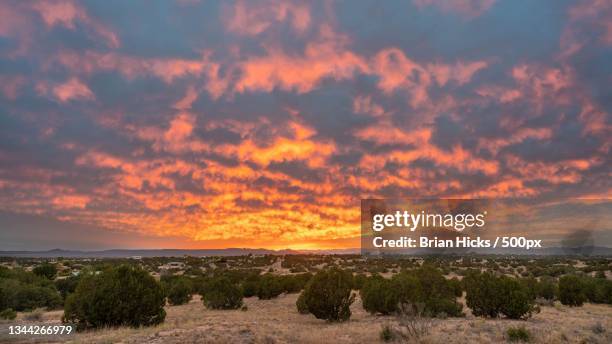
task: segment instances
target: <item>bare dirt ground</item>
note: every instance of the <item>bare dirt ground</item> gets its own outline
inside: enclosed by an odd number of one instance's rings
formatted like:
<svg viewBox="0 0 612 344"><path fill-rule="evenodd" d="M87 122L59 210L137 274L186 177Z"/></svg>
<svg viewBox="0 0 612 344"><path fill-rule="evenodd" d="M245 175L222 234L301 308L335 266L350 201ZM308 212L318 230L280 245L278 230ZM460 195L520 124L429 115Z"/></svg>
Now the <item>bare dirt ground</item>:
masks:
<svg viewBox="0 0 612 344"><path fill-rule="evenodd" d="M179 343L183 344L194 343L366 343L381 342L379 335L383 325L395 326L396 322L392 316L373 316L364 311L358 297L351 308L353 313L350 321L338 324L328 323L309 315L302 315L297 312L295 305L297 294L281 296L272 300L245 299L248 310L219 311L206 309L197 296L187 305L168 307L166 321L161 326L139 329L123 328L92 331L61 337L37 336L8 336L8 326L18 324L60 324L62 311L47 312L39 322L25 321L21 314L15 322L0 322L0 343ZM452 318L434 321L429 334L419 339L419 343L498 343L507 341L505 334L506 329L523 325L532 333L534 343L612 343L612 306L587 304L583 307L573 308L557 305L553 307L542 307L542 311L527 321L497 320L488 320L473 317L468 310L465 318ZM606 330L602 333L594 329L598 323Z"/></svg>

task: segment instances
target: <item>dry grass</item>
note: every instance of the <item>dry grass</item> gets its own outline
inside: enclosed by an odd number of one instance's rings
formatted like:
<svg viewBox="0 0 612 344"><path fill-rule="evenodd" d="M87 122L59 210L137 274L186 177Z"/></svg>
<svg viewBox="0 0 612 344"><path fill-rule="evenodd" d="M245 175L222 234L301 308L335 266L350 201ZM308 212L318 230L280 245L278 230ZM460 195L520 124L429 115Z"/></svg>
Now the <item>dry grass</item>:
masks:
<svg viewBox="0 0 612 344"><path fill-rule="evenodd" d="M310 315L302 315L297 312L295 305L297 294L283 295L276 299L263 301L255 298L245 299L248 311L230 311L206 310L197 296L187 305L168 307L166 322L156 327L137 329L125 328L90 331L62 338L44 337L11 337L6 334L9 322L0 322L0 342L17 343L171 343L361 343L380 342L380 330L384 324L398 325L393 317L373 316L363 311L359 297L351 307L353 314L349 322L332 324L317 319ZM581 308L553 307L543 307L541 312L528 321L488 320L473 317L468 310L466 318L451 318L433 321L429 334L418 340L423 343L476 343L505 342L505 333L508 327L523 326L533 334L535 343L612 343L612 306L588 304ZM42 324L59 324L62 312L56 311L43 314ZM21 313L14 323L27 323ZM592 330L596 325L605 328L604 332Z"/></svg>

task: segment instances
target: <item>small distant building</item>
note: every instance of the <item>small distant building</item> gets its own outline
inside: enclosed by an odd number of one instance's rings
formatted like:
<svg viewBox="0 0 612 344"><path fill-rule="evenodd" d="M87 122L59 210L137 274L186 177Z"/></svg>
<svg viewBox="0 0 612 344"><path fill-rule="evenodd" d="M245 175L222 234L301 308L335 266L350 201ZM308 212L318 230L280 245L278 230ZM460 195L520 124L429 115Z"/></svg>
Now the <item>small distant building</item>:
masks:
<svg viewBox="0 0 612 344"><path fill-rule="evenodd" d="M169 263L159 266L159 269L163 271L164 270L180 270L184 269L185 265L183 262L167 262Z"/></svg>
<svg viewBox="0 0 612 344"><path fill-rule="evenodd" d="M168 268L173 269L180 269L184 268L185 264L182 262L170 262L166 264Z"/></svg>
<svg viewBox="0 0 612 344"><path fill-rule="evenodd" d="M129 259L140 260L142 260L142 256L133 256L129 257Z"/></svg>

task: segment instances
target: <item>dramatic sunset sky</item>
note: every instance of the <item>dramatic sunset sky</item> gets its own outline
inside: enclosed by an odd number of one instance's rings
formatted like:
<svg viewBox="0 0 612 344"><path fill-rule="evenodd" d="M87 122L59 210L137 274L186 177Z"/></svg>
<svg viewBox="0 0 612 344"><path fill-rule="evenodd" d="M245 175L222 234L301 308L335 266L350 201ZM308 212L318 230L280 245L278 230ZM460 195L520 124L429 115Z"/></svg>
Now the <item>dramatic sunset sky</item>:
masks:
<svg viewBox="0 0 612 344"><path fill-rule="evenodd" d="M360 198L450 197L571 199L612 197L612 2L605 0L582 1L418 0L378 1L99 1L78 2L66 1L0 1L0 250L67 248L199 248L252 247L305 249L359 247Z"/></svg>

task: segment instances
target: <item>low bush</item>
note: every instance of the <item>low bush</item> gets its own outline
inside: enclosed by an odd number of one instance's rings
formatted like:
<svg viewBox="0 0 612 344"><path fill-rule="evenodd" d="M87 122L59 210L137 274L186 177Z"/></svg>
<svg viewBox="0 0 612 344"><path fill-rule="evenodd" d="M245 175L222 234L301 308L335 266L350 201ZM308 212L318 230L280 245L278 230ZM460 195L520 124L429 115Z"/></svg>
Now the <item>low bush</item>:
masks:
<svg viewBox="0 0 612 344"><path fill-rule="evenodd" d="M462 294L462 289L458 280L446 280L438 269L426 266L411 272L403 272L394 276L390 281L377 275L369 278L363 283L361 291L362 302L365 310L371 313L390 314L398 311L398 306L405 303L410 304L423 304L423 315L430 316L440 314L451 316L461 316L462 305L456 301L457 295Z"/></svg>
<svg viewBox="0 0 612 344"><path fill-rule="evenodd" d="M205 306L212 309L237 309L241 307L243 303L242 297L243 299L242 290L225 277L216 277L207 283L202 290L202 299Z"/></svg>
<svg viewBox="0 0 612 344"><path fill-rule="evenodd" d="M145 270L124 265L106 270L97 275L93 274L84 276L79 283L74 293L70 294L66 301L64 309L64 321L76 325L77 329L123 326L139 327L158 324L164 321L166 314L164 308L165 296L160 285Z"/></svg>
<svg viewBox="0 0 612 344"><path fill-rule="evenodd" d="M367 276L361 273L359 273L353 277L353 288L357 290L361 290L361 289L367 280L368 278Z"/></svg>
<svg viewBox="0 0 612 344"><path fill-rule="evenodd" d="M518 342L516 341L524 342L528 342L531 340L531 336L530 332L524 327L523 326L519 327L511 327L507 329L506 333L509 341L512 342Z"/></svg>
<svg viewBox="0 0 612 344"><path fill-rule="evenodd" d="M426 265L414 271L420 284L421 298L417 302L423 302L425 305L424 313L434 315L443 312L450 316L461 316L462 304L456 302L456 288L452 283L445 279L441 272L432 266Z"/></svg>
<svg viewBox="0 0 612 344"><path fill-rule="evenodd" d="M360 292L363 308L371 314L379 313L385 315L393 313L397 310L397 306L399 301L399 293L393 286L391 280L386 279L378 275L369 278L364 282Z"/></svg>
<svg viewBox="0 0 612 344"><path fill-rule="evenodd" d="M420 338L427 335L430 331L433 325L433 320L429 315L425 313L425 303L419 303L413 304L407 303L403 303L398 306L397 318L398 324L398 330L396 334L403 339L404 342L420 342Z"/></svg>
<svg viewBox="0 0 612 344"><path fill-rule="evenodd" d="M53 282L43 277L21 270L6 270L0 269L0 310L10 308L16 311L29 311L38 308L56 309L62 306L62 299Z"/></svg>
<svg viewBox="0 0 612 344"><path fill-rule="evenodd" d="M583 282L585 295L588 301L592 303L612 304L612 281L605 279L599 278L585 277Z"/></svg>
<svg viewBox="0 0 612 344"><path fill-rule="evenodd" d="M568 275L560 278L559 281L559 300L562 304L573 307L578 306L582 306L586 299L585 290L585 286L582 280L578 276L572 275Z"/></svg>
<svg viewBox="0 0 612 344"><path fill-rule="evenodd" d="M534 294L530 293L526 285L513 278L505 277L497 277L489 273L482 273L475 271L471 271L464 279L464 283L466 290L466 301L472 312L476 316L490 317L494 318L501 314L512 319L518 319L528 317L534 312L538 310L535 304Z"/></svg>
<svg viewBox="0 0 612 344"><path fill-rule="evenodd" d="M519 319L529 317L535 312L539 310L535 305L535 293L530 293L527 287L515 279L504 276L497 281L500 285L499 302L500 305L499 310L501 314L511 319Z"/></svg>
<svg viewBox="0 0 612 344"><path fill-rule="evenodd" d="M166 286L166 294L168 301L171 305L180 305L188 303L192 297L192 286L191 281L184 277L175 279Z"/></svg>
<svg viewBox="0 0 612 344"><path fill-rule="evenodd" d="M259 274L253 274L249 276L242 282L241 286L244 298L245 297L251 297L256 295L258 290L260 277Z"/></svg>
<svg viewBox="0 0 612 344"><path fill-rule="evenodd" d="M537 287L537 296L549 301L554 300L557 293L557 285L552 277L548 276L541 277Z"/></svg>
<svg viewBox="0 0 612 344"><path fill-rule="evenodd" d="M9 292L4 292L8 297L7 304L8 302L9 307L17 311L30 311L37 308L42 308L55 309L61 307L62 303L61 297L55 289L34 285L18 283L18 282L13 285L14 289Z"/></svg>
<svg viewBox="0 0 612 344"><path fill-rule="evenodd" d="M388 325L384 325L381 330L380 334L379 335L380 339L384 342L390 342L394 340L395 338L395 334L391 327Z"/></svg>
<svg viewBox="0 0 612 344"><path fill-rule="evenodd" d="M57 269L54 264L44 263L40 265L35 267L32 271L35 275L43 277L50 280L54 280L57 274Z"/></svg>
<svg viewBox="0 0 612 344"><path fill-rule="evenodd" d="M352 274L335 268L318 272L308 283L303 291L305 302L309 312L319 319L324 319L328 321L344 321L349 319L351 315L350 306L354 301L355 296L352 292Z"/></svg>
<svg viewBox="0 0 612 344"><path fill-rule="evenodd" d="M302 292L299 296L296 302L296 306L299 313L302 314L307 314L309 313L307 304L306 303L304 293Z"/></svg>
<svg viewBox="0 0 612 344"><path fill-rule="evenodd" d="M268 300L276 297L280 295L283 291L283 287L280 277L271 274L267 274L262 276L259 281L256 295L260 299Z"/></svg>
<svg viewBox="0 0 612 344"><path fill-rule="evenodd" d="M0 312L0 319L10 320L14 320L16 318L17 314L13 309L9 308L5 309Z"/></svg>
<svg viewBox="0 0 612 344"><path fill-rule="evenodd" d="M79 281L80 281L80 276L72 276L65 278L56 280L55 283L56 288L59 292L63 300L65 300L69 294L74 292L75 291Z"/></svg>
<svg viewBox="0 0 612 344"><path fill-rule="evenodd" d="M296 293L301 291L312 277L312 273L300 273L302 274L288 275L280 276L280 282L284 293Z"/></svg>

